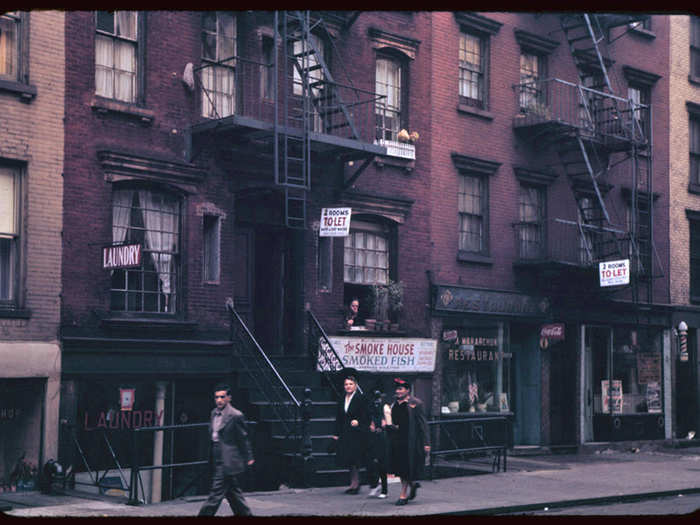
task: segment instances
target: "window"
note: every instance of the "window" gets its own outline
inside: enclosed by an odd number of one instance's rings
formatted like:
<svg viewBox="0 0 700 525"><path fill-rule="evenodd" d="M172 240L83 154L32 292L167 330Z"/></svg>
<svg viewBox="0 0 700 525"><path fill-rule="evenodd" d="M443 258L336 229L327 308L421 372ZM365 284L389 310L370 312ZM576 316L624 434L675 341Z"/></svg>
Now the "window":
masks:
<svg viewBox="0 0 700 525"><path fill-rule="evenodd" d="M459 48L459 93L461 101L465 104L487 110L487 38L471 33L461 33Z"/></svg>
<svg viewBox="0 0 700 525"><path fill-rule="evenodd" d="M694 16L691 19L690 50L690 75L696 79L700 78L700 17Z"/></svg>
<svg viewBox="0 0 700 525"><path fill-rule="evenodd" d="M648 86L630 85L628 88L628 97L633 106L634 118L641 128L642 136L649 140L651 139L650 102L650 91Z"/></svg>
<svg viewBox="0 0 700 525"><path fill-rule="evenodd" d="M202 61L204 67L201 72L202 92L202 116L209 118L221 118L235 114L235 65L237 32L236 27L236 18L233 14L220 11L207 11L202 14Z"/></svg>
<svg viewBox="0 0 700 525"><path fill-rule="evenodd" d="M371 228L375 231L365 231L357 229L352 229L349 236L345 237L345 254L344 258L345 278L345 283L366 284L387 284L389 276L389 264L388 241L387 235L375 228ZM371 226L365 225L366 229Z"/></svg>
<svg viewBox="0 0 700 525"><path fill-rule="evenodd" d="M379 98L376 103L375 109L377 126L376 135L377 140L389 140L396 141L401 128L402 88L401 82L402 68L398 61L387 58L376 58L375 90Z"/></svg>
<svg viewBox="0 0 700 525"><path fill-rule="evenodd" d="M262 76L261 83L262 97L269 100L273 99L274 93L274 88L273 84L274 78L274 73L273 69L274 65L274 39L267 37L263 37L262 44L262 56L264 65L262 68Z"/></svg>
<svg viewBox="0 0 700 525"><path fill-rule="evenodd" d="M700 303L700 221L696 220L689 220L690 232L690 277L690 299L692 303Z"/></svg>
<svg viewBox="0 0 700 525"><path fill-rule="evenodd" d="M0 16L0 78L5 78L15 81L19 79L19 59L20 55L19 51L20 41L20 14L17 12L8 12Z"/></svg>
<svg viewBox="0 0 700 525"><path fill-rule="evenodd" d="M16 169L0 167L0 307L16 307L19 246L19 183L19 175Z"/></svg>
<svg viewBox="0 0 700 525"><path fill-rule="evenodd" d="M487 254L487 247L485 231L487 198L486 197L486 179L480 176L460 175L459 180L458 206L459 216L459 250L480 254Z"/></svg>
<svg viewBox="0 0 700 525"><path fill-rule="evenodd" d="M523 51L520 56L520 90L519 103L521 109L534 108L538 104L544 104L543 89L540 81L546 76L545 67L545 58L539 55Z"/></svg>
<svg viewBox="0 0 700 525"><path fill-rule="evenodd" d="M325 237L318 236L317 257L317 272L318 291L330 291L332 287L332 255L333 237Z"/></svg>
<svg viewBox="0 0 700 525"><path fill-rule="evenodd" d="M96 62L95 81L97 95L125 102L134 103L137 97L137 86L138 62L137 58L138 44L138 14L134 11L98 11L96 15L95 64Z"/></svg>
<svg viewBox="0 0 700 525"><path fill-rule="evenodd" d="M207 282L218 282L220 277L220 232L221 220L219 216L209 215L203 215L203 243L204 251L203 255L204 259L203 264L203 280Z"/></svg>
<svg viewBox="0 0 700 525"><path fill-rule="evenodd" d="M689 121L689 138L690 160L690 183L696 185L700 184L700 114L691 114Z"/></svg>
<svg viewBox="0 0 700 525"><path fill-rule="evenodd" d="M322 69L314 67L320 65L319 54L321 59L325 59L325 53L324 44L321 38L312 33L307 43L300 40L294 41L293 48L293 53L296 58L298 66L293 68L293 94L298 95L303 95L303 84L301 75L299 69L308 69L308 75L309 83L324 80L324 75ZM315 96L320 88L314 88L312 92ZM312 45L316 52L312 52Z"/></svg>
<svg viewBox="0 0 700 525"><path fill-rule="evenodd" d="M162 313L175 313L177 308L177 293L180 263L179 244L180 218L180 203L177 197L169 193L147 189L118 189L113 192L112 212L112 235L114 244L131 243L140 243L143 247L142 267L138 268L113 271L111 279L111 311Z"/></svg>
<svg viewBox="0 0 700 525"><path fill-rule="evenodd" d="M523 259L534 259L541 258L544 253L544 228L545 206L545 191L544 187L521 184L519 194L519 256Z"/></svg>
<svg viewBox="0 0 700 525"><path fill-rule="evenodd" d="M652 31L652 21L651 16L647 16L646 18L641 21L633 22L629 24L629 27L634 30L641 30Z"/></svg>

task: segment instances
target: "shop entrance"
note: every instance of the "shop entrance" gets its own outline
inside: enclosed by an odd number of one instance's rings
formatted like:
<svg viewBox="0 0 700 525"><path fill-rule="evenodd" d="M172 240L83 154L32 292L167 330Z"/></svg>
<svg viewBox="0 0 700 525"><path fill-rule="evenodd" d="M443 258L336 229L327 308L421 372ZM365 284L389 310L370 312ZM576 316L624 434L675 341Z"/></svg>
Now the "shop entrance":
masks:
<svg viewBox="0 0 700 525"><path fill-rule="evenodd" d="M514 413L513 428L514 445L541 445L541 372L540 351L536 329L521 327L514 324L511 328L511 341L513 376L513 395L514 401L512 409Z"/></svg>
<svg viewBox="0 0 700 525"><path fill-rule="evenodd" d="M677 407L676 438L684 438L688 437L690 432L698 433L698 383L697 334L697 330L689 330L687 343L688 347L688 361L678 361L677 368L677 386L675 390L675 406Z"/></svg>
<svg viewBox="0 0 700 525"><path fill-rule="evenodd" d="M572 326L566 325L566 340L550 345L547 350L550 360L550 374L549 387L551 438L551 445L571 445L575 443L576 429L575 423L571 416L572 410L576 403L576 343L575 332Z"/></svg>

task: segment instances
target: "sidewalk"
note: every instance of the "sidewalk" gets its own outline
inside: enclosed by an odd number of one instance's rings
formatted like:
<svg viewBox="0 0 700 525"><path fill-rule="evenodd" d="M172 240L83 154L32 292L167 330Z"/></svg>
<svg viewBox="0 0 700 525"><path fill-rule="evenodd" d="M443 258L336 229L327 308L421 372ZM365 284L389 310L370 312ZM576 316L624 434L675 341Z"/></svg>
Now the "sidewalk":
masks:
<svg viewBox="0 0 700 525"><path fill-rule="evenodd" d="M400 490L398 483L390 483L388 499L367 498L367 486L357 495L345 495L342 487L298 489L283 489L278 491L246 493L246 497L253 513L259 516L395 516L449 514L490 514L560 507L575 504L625 500L634 496L656 497L682 493L700 493L700 447L679 449L651 450L638 452L605 450L598 453L561 455L517 456L508 457L508 472L489 473L486 463L475 463L471 475L423 481L416 499L403 507L394 506ZM6 513L13 516L196 516L204 496L149 505L130 506L120 502L91 500L65 496L44 496L46 505L22 508L21 502L12 500L13 495L0 494L0 505L7 502L15 508ZM231 514L228 504L224 502L218 512L219 517Z"/></svg>

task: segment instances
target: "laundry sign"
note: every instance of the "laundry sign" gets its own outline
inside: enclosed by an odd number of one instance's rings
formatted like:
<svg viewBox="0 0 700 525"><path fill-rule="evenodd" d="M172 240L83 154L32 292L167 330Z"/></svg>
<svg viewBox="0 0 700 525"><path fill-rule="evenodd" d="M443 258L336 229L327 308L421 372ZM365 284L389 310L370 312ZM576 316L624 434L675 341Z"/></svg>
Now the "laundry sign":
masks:
<svg viewBox="0 0 700 525"><path fill-rule="evenodd" d="M107 246L103 248L103 260L102 267L106 270L113 270L137 267L141 266L142 258L142 248L141 244L126 244L122 245Z"/></svg>

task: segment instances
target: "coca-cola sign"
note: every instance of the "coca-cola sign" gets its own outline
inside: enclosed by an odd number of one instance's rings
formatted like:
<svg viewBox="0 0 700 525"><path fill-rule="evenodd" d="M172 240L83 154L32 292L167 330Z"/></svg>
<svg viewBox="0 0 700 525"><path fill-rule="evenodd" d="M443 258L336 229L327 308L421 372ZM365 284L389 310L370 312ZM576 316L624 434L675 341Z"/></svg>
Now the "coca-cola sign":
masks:
<svg viewBox="0 0 700 525"><path fill-rule="evenodd" d="M565 332L563 323L555 323L553 324L547 324L542 326L540 334L540 337L548 339L550 341L561 341L565 339Z"/></svg>

